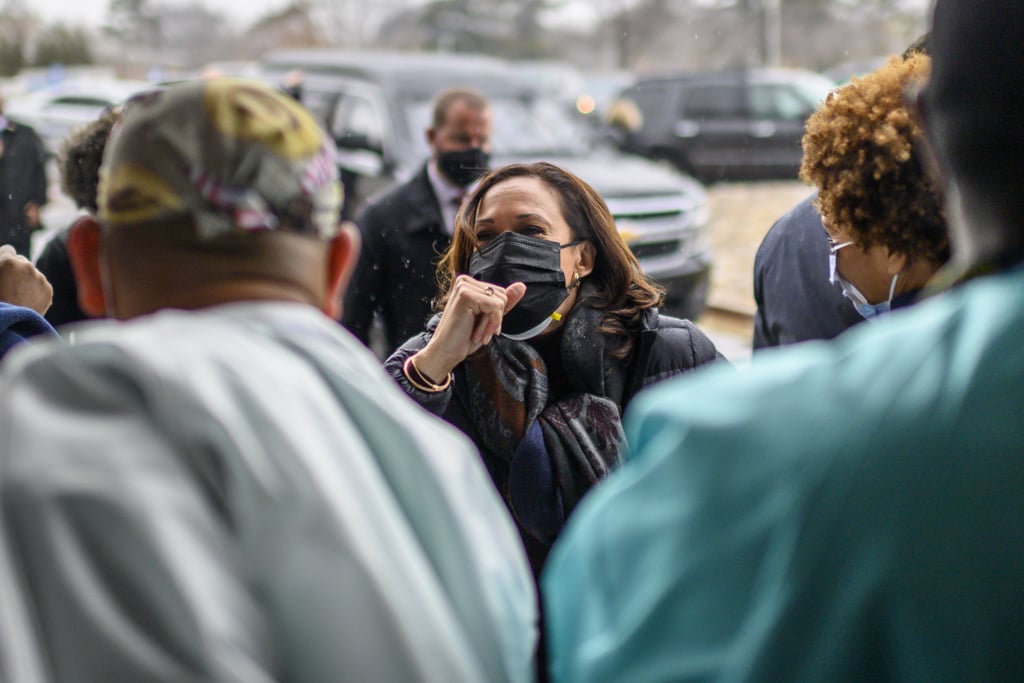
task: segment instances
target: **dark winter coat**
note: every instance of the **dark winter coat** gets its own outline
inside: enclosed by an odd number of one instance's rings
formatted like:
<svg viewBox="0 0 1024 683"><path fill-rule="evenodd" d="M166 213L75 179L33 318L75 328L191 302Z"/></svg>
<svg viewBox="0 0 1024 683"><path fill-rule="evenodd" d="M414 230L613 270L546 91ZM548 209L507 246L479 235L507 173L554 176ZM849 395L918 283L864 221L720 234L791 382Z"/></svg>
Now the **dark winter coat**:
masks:
<svg viewBox="0 0 1024 683"><path fill-rule="evenodd" d="M33 203L41 207L47 203L46 159L43 145L33 129L8 119L7 124L0 132L0 143L2 147L0 154L0 244L9 243L22 255L30 256L31 233L40 226L28 226L25 211L26 204Z"/></svg>
<svg viewBox="0 0 1024 683"><path fill-rule="evenodd" d="M722 357L710 340L690 321L659 315L656 309L649 309L646 314L632 353L628 359L620 360L611 357L609 352L613 345L609 337L595 329L574 343L563 338L560 349L571 392L603 393L618 406L620 416L633 397L645 387ZM456 381L444 392L428 393L417 390L408 381L403 372L404 361L427 345L439 320L436 316L424 332L405 343L385 362L385 369L414 400L466 433L476 444L496 486L508 504L513 508L509 490L510 466L509 457L492 451L484 444L465 397L456 394L466 382L460 381L459 374L467 372L468 362L455 368ZM535 573L539 573L550 544L540 542L523 528L521 521L516 519ZM593 482L557 482L553 485L566 497L569 490L586 490ZM574 354L569 345L578 345L582 352ZM577 316L582 304L569 316ZM589 309L588 313L597 319L596 311Z"/></svg>
<svg viewBox="0 0 1024 683"><path fill-rule="evenodd" d="M356 336L367 344L374 316L378 314L383 324L388 353L423 330L432 313L432 301L437 294L436 266L452 240L445 228L437 197L432 189L426 165L412 179L369 204L357 220L362 238L362 249L358 264L345 296L343 324Z"/></svg>

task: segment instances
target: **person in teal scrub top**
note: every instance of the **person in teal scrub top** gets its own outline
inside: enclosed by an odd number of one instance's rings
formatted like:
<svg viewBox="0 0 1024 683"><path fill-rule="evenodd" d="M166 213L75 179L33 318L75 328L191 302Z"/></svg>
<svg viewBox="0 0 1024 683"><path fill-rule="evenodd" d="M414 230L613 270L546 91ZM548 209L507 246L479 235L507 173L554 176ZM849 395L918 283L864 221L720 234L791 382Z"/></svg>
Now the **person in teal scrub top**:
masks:
<svg viewBox="0 0 1024 683"><path fill-rule="evenodd" d="M938 278L950 287L921 303L845 333L832 342L815 342L761 356L742 372L722 367L669 381L638 397L627 413L624 427L633 450L630 460L583 501L550 555L542 582L552 678L560 682L732 681L840 682L867 681L1024 681L1024 298L1024 98L1020 98L1020 75L1024 70L1024 2L936 0L931 38L932 73L916 97L947 202L953 258Z"/></svg>

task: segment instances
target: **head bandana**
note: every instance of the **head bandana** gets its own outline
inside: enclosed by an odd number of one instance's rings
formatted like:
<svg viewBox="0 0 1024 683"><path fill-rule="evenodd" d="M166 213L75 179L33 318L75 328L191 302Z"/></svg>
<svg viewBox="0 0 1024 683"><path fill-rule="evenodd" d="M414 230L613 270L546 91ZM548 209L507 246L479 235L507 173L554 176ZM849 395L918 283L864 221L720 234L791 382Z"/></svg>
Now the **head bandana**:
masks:
<svg viewBox="0 0 1024 683"><path fill-rule="evenodd" d="M100 219L112 227L131 227L177 217L191 217L201 238L213 238L227 233L278 230L330 239L337 234L341 201L333 144L303 107L290 98L258 83L231 79L213 79L173 86L141 95L127 104L122 122L113 133L102 164L99 192Z"/></svg>

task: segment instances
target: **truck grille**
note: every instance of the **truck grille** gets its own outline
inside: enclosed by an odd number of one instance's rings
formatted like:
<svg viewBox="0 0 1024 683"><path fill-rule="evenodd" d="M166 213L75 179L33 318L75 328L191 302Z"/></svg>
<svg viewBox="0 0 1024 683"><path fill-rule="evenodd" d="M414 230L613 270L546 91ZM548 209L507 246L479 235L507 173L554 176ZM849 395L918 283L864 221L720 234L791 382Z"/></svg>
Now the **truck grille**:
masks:
<svg viewBox="0 0 1024 683"><path fill-rule="evenodd" d="M673 254L680 250L680 240L668 240L659 242L643 243L639 243L630 245L631 250L638 260L640 260Z"/></svg>

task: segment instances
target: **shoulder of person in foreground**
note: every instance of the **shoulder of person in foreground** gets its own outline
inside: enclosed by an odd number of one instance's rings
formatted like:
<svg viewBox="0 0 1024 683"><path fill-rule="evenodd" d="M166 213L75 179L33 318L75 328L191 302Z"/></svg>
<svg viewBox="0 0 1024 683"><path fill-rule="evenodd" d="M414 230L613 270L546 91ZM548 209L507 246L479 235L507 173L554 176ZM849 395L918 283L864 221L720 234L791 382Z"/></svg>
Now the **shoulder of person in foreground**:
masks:
<svg viewBox="0 0 1024 683"><path fill-rule="evenodd" d="M639 396L625 422L634 457L583 501L552 553L543 580L552 669L556 681L600 681L653 679L702 680L742 670L752 672L748 680L855 680L857 668L885 659L877 639L853 637L860 633L876 633L905 607L926 623L936 617L954 633L961 627L947 619L956 611L917 613L951 597L943 583L968 573L972 578L955 604L983 617L979 633L993 626L999 606L970 607L990 589L1017 606L1001 570L992 570L992 584L980 565L1022 566L1024 557L978 541L976 528L993 528L996 506L1022 507L1008 491L1024 482L1006 469L1005 457L1024 441L1024 423L1011 417L1024 393L1024 269L1010 276L981 282L847 333L837 340L766 353L742 371L711 370L663 384ZM973 498L994 495L999 500L946 506L954 490ZM885 588L889 578L901 586L915 586L909 605ZM959 561L976 551L1010 560L1008 564ZM941 666L956 664L943 653L933 652ZM918 574L923 557L937 565ZM890 595L891 601L875 601L879 591Z"/></svg>
<svg viewBox="0 0 1024 683"><path fill-rule="evenodd" d="M407 403L363 347L318 313L289 315L284 328L297 334L276 341L244 306L196 313L166 312L129 324L102 323L82 330L80 344L57 353L20 355L4 376L7 390L0 399L0 421L11 440L5 445L3 487L9 523L18 527L20 557L34 568L30 582L34 595L64 596L43 608L41 618L54 633L50 643L70 665L115 667L128 680L179 680L188 657L201 659L213 680L226 680L231 665L275 671L265 652L279 650L290 668L319 674L301 680L334 680L340 671L408 671L410 643L435 642L442 672L455 652L465 651L486 680L526 681L529 676L536 625L532 581L515 532L471 445L462 435ZM316 608L307 604L325 570L346 565L338 555L348 556L355 573L346 579L365 609L360 618L365 633L392 634L391 668L373 647L359 654L350 669L325 669L352 648L323 649L324 639L351 628L347 599L323 597ZM319 495L346 510L344 525L322 518L315 553L299 523L301 510L314 510ZM238 645L237 661L205 643L191 642L175 624L180 613ZM113 645L116 631L161 631L151 644L168 658L161 670L140 651ZM263 584L269 605L240 592L235 558L240 555ZM80 606L85 598L119 612L123 585L134 585L128 617L116 624ZM272 630L292 621L301 607L306 625L290 625L304 644L266 644ZM85 565L110 589L82 592L72 575ZM283 460L295 439L306 440L299 463ZM68 563L66 542L92 550ZM205 335L223 345L197 354ZM373 568L377 578L364 585L361 569ZM317 496L311 496L305 471L316 479ZM177 606L173 614L162 607L170 595ZM202 581L187 567L205 566ZM431 628L433 634L413 635L416 628ZM61 533L40 533L41 523ZM420 607L399 606L412 598ZM323 628L323 638L306 632Z"/></svg>
<svg viewBox="0 0 1024 683"><path fill-rule="evenodd" d="M12 521L35 597L53 663L83 680L338 680L523 680L528 677L535 625L532 582L515 531L470 442L403 399L368 352L330 320L354 252L349 228L337 226L339 191L331 145L305 109L260 85L225 79L193 82L148 95L132 104L105 153L100 205L103 227L94 221L72 234L92 308L131 320L83 330L81 344L49 355L17 355L0 398L4 512ZM227 178L245 193L225 192L218 179ZM121 296L106 300L105 274Z"/></svg>

